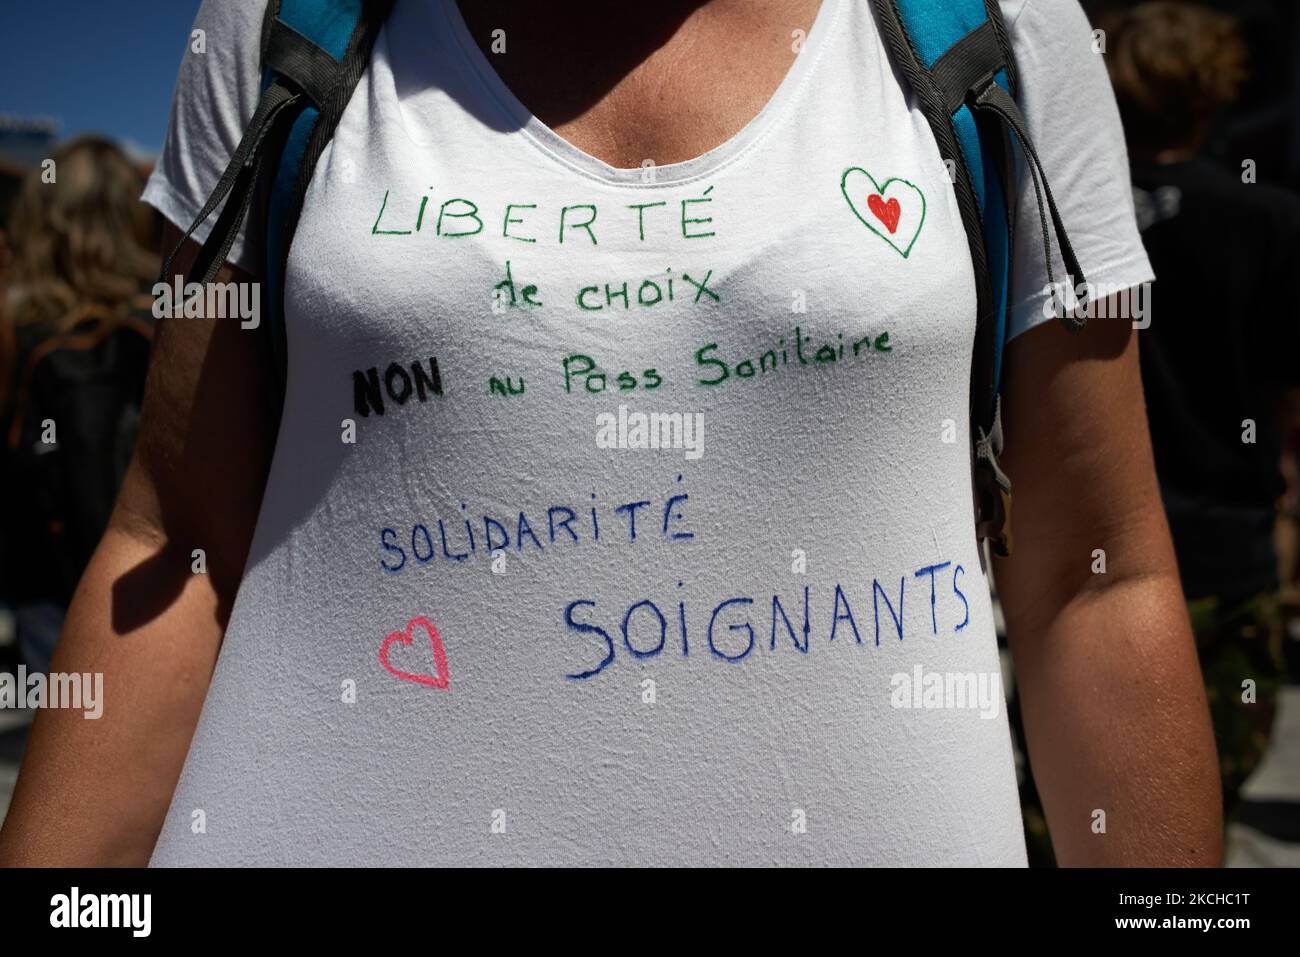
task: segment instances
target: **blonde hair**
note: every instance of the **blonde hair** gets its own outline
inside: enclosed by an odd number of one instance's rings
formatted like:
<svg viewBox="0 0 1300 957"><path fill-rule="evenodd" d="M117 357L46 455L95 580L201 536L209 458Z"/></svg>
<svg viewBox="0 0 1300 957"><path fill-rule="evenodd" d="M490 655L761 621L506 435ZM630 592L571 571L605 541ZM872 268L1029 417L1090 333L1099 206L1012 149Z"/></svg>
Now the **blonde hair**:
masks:
<svg viewBox="0 0 1300 957"><path fill-rule="evenodd" d="M27 173L11 217L9 236L13 251L6 318L15 327L38 326L43 334L69 333L81 306L97 306L113 314L125 314L132 298L157 274L157 256L148 248L154 227L150 209L138 200L144 184L143 177L117 145L98 136L81 136L53 151L55 181L44 183L40 167Z"/></svg>

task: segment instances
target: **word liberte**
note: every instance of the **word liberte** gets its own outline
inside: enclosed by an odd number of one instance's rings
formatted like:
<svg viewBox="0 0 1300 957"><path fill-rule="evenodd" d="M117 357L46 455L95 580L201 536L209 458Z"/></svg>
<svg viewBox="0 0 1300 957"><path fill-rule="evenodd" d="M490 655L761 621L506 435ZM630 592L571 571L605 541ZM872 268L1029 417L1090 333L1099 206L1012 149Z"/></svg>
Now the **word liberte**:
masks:
<svg viewBox="0 0 1300 957"><path fill-rule="evenodd" d="M152 313L155 318L239 319L242 329L257 329L260 324L260 282L199 283L195 282L185 283L184 276L177 274L171 284L159 281L151 289L154 300Z"/></svg>

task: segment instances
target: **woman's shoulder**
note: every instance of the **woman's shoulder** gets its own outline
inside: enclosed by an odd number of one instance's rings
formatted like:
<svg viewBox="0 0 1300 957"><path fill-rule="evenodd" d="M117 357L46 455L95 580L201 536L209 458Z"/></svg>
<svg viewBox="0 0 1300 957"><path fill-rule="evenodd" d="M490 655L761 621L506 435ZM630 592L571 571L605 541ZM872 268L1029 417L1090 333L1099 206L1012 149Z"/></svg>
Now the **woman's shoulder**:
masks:
<svg viewBox="0 0 1300 957"><path fill-rule="evenodd" d="M262 27L269 0L202 0L183 53L173 98L168 133L160 156L142 198L182 231L193 221L224 170L257 106L261 91L261 49ZM258 270L259 256L247 247L242 230L227 258L252 273ZM211 227L211 220L195 233L196 240L203 241Z"/></svg>

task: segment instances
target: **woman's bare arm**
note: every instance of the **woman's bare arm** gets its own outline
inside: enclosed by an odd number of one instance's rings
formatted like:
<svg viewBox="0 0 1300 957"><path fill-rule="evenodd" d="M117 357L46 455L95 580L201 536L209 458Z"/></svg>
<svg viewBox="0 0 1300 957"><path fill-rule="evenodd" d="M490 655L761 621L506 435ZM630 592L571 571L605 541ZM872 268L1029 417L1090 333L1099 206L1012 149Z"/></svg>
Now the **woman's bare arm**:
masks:
<svg viewBox="0 0 1300 957"><path fill-rule="evenodd" d="M1064 865L1218 865L1223 851L1220 788L1207 704L1154 469L1137 357L1138 341L1127 320L1096 319L1077 337L1051 322L1020 336L1008 346L1004 411L1007 442L1006 469L1014 484L1014 554L995 565L1021 697L1031 760L1059 862Z"/></svg>
<svg viewBox="0 0 1300 957"><path fill-rule="evenodd" d="M79 710L42 710L37 715L9 813L0 836L0 864L41 866L144 865L149 859L184 761L201 708L252 537L276 430L266 405L269 376L259 330L241 328L238 319L162 319L156 335L137 446L107 530L74 596L51 667L52 671L103 673L103 717L88 721ZM217 281L248 282L250 277L227 266ZM204 549L207 574L193 573L193 549ZM191 243L176 270L182 273L198 248ZM172 228L163 239L166 250L180 237Z"/></svg>

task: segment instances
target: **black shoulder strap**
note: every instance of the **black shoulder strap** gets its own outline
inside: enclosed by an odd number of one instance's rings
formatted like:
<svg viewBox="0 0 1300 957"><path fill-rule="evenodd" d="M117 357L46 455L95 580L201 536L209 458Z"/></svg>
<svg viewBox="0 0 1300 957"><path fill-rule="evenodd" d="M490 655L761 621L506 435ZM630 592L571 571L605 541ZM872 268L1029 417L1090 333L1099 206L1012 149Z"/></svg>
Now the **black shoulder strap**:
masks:
<svg viewBox="0 0 1300 957"><path fill-rule="evenodd" d="M1003 444L999 400L1002 356L1010 310L1010 273L1016 179L1011 137L1014 133L1026 156L1039 201L1049 281L1055 283L1045 207L1049 209L1067 269L1079 283L1085 282L1013 95L1017 78L1013 54L997 0L874 0L875 10L889 49L912 87L944 158L951 161L955 196L965 226L976 281L977 317L971 376L971 421L978 536L989 539L996 553L1010 552L1010 481L997 463Z"/></svg>
<svg viewBox="0 0 1300 957"><path fill-rule="evenodd" d="M268 0L261 36L264 93L228 165L202 209L163 264L159 281L170 283L173 261L180 247L224 201L218 220L204 242L185 282L210 283L225 260L260 188L266 188L266 227L265 323L282 389L285 360L282 298L284 267L305 194L321 152L331 137L369 59L376 35L391 9L392 0Z"/></svg>
<svg viewBox="0 0 1300 957"><path fill-rule="evenodd" d="M332 137L362 74L367 68L378 32L392 10L393 0L292 0L294 10L288 10L289 0L275 0L280 9L268 32L264 68L269 82L279 77L292 77L299 88L317 92L289 130L269 190L266 228L267 324L274 364L283 392L287 361L287 354L283 312L283 285L288 255L304 203L305 195L321 154Z"/></svg>

